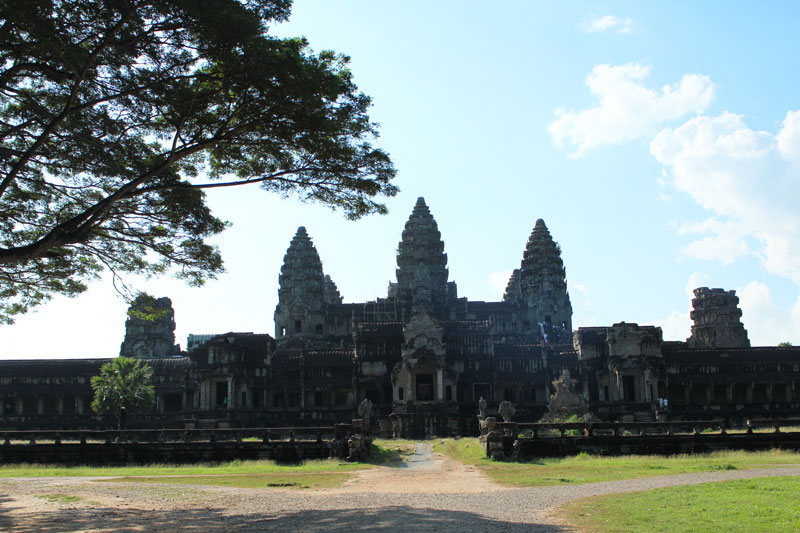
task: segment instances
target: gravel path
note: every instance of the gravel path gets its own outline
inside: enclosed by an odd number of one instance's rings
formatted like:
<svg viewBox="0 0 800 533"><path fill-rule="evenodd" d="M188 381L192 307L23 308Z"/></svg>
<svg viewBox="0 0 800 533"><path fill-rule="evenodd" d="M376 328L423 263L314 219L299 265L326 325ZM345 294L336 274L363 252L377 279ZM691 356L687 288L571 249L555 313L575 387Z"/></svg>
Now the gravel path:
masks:
<svg viewBox="0 0 800 533"><path fill-rule="evenodd" d="M409 468L377 468L363 471L339 489L310 491L147 485L124 483L95 483L90 478L0 479L0 531L155 531L196 530L206 532L235 530L254 531L365 531L379 529L390 531L527 531L568 531L555 512L558 506L575 499L588 496L637 491L662 487L767 476L800 476L800 467L777 468L674 475L585 485L510 489L493 484L475 469L418 448ZM55 494L79 497L78 501L52 501L41 496Z"/></svg>

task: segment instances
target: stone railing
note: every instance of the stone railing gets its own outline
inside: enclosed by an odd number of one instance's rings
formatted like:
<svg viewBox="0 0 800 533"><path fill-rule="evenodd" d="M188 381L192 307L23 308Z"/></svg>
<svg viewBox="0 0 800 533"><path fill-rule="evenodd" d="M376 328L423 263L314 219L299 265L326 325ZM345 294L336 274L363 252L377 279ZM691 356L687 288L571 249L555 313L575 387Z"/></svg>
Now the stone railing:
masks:
<svg viewBox="0 0 800 533"><path fill-rule="evenodd" d="M777 447L800 449L800 419L748 420L743 426L729 426L718 421L628 422L546 423L536 424L505 422L492 422L481 424L480 438L487 456L498 458L514 457L520 459L538 456L562 456L582 452L599 454L650 453L662 454L703 452L724 449L763 449Z"/></svg>
<svg viewBox="0 0 800 533"><path fill-rule="evenodd" d="M368 426L360 419L355 419L350 423L314 427L232 428L142 429L110 430L14 430L0 431L0 462L104 463L137 462L175 462L220 461L236 459L272 459L283 462L295 462L310 458L334 457L351 460L363 460L368 457L370 440Z"/></svg>

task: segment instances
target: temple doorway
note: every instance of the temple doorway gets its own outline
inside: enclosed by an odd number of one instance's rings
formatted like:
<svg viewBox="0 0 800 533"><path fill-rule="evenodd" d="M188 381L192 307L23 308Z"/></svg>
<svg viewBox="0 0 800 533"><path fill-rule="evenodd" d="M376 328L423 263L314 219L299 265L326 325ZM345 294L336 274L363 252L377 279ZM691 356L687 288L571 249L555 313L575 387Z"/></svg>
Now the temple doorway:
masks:
<svg viewBox="0 0 800 533"><path fill-rule="evenodd" d="M433 374L416 374L416 397L417 401L433 401L434 399Z"/></svg>

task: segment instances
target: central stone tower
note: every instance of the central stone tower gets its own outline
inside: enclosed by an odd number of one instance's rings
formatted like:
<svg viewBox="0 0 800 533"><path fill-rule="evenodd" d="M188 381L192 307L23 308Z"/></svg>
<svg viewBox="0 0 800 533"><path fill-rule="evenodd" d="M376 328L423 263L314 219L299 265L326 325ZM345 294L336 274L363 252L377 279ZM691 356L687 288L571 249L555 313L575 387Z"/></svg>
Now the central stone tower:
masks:
<svg viewBox="0 0 800 533"><path fill-rule="evenodd" d="M448 281L447 256L444 252L444 246L437 224L423 198L419 197L412 213L406 224L398 247L396 277L398 282L390 286L390 296L396 296L400 301L413 307L438 308L446 304L448 293L448 287L452 285L451 290L455 291L455 284Z"/></svg>
<svg viewBox="0 0 800 533"><path fill-rule="evenodd" d="M571 342L572 328L571 321L572 309L567 288L566 276L560 248L554 241L543 220L538 218L526 246L520 268L513 271L504 296L504 301L518 306L522 315L521 332L527 335L540 335L545 342Z"/></svg>

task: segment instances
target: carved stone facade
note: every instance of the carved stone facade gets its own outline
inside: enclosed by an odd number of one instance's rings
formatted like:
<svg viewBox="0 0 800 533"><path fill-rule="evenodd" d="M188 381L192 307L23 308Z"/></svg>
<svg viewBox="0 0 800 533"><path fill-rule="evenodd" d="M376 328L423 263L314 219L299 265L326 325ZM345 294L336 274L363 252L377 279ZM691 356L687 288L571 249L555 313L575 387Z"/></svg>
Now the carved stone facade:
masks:
<svg viewBox="0 0 800 533"><path fill-rule="evenodd" d="M695 291L692 337L686 342L664 342L660 328L621 322L608 327L582 327L573 332L570 302L561 252L542 219L536 221L518 267L511 276L502 302L471 301L458 295L455 282L449 280L443 240L429 207L419 198L399 239L395 282L390 283L385 299L346 304L334 282L324 273L323 264L306 229L300 227L288 247L278 281L279 301L274 313L276 334L232 333L190 336L186 352L174 358L174 321L169 299L162 299L167 319L143 324L129 317L122 354L152 357L158 402L153 414L140 418L139 425L180 426L186 418L247 426L306 425L353 420L365 398L372 406L371 413L384 435L426 436L479 433L474 409L483 397L480 421L496 420L501 402L513 404L515 422L535 422L546 413L555 380L565 372L590 411L601 418L648 421L658 418L722 418L737 420L762 416L792 416L800 412L800 348L750 348L733 291L702 288ZM90 390L87 372L98 372L102 359L89 364L79 361L38 362L0 361L0 418L10 427L54 424L87 426L102 423L88 413Z"/></svg>

